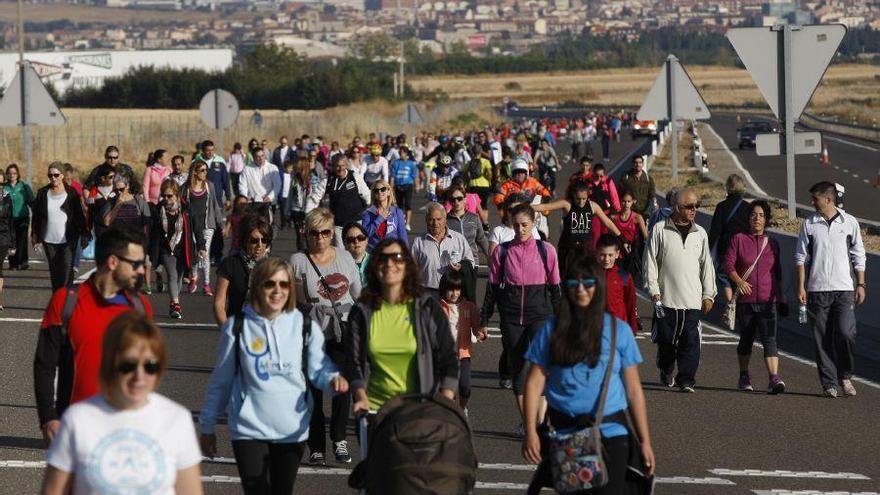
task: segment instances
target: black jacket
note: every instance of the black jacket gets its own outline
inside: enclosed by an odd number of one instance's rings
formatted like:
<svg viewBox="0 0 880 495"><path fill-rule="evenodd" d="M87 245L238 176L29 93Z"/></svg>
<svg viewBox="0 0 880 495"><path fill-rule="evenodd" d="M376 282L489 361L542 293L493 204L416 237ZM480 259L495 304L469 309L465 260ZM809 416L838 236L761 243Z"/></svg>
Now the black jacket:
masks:
<svg viewBox="0 0 880 495"><path fill-rule="evenodd" d="M85 212L79 195L74 189L65 184L67 197L61 208L67 215L67 219L65 235L68 242L88 234ZM48 196L49 185L38 190L33 206L32 234L36 237L36 242L41 243L45 236L48 220Z"/></svg>
<svg viewBox="0 0 880 495"><path fill-rule="evenodd" d="M12 248L16 246L15 230L13 226L13 212L12 199L8 193L4 190L0 190L0 248Z"/></svg>
<svg viewBox="0 0 880 495"><path fill-rule="evenodd" d="M723 263L730 240L735 234L749 231L749 202L744 199L741 193L731 193L716 206L708 236L709 247L715 249L716 263ZM739 203L735 212L732 210Z"/></svg>

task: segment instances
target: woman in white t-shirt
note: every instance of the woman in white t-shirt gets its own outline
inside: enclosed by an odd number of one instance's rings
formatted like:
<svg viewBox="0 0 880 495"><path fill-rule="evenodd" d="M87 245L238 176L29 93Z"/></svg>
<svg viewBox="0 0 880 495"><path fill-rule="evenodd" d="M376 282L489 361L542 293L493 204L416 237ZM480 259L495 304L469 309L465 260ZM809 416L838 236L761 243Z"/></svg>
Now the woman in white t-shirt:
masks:
<svg viewBox="0 0 880 495"><path fill-rule="evenodd" d="M105 332L99 377L101 393L71 406L62 417L60 428L48 451L46 470L41 491L45 495L107 493L202 494L200 470L201 455L190 411L154 391L167 365L165 343L158 327L139 312L131 311L122 314L112 321Z"/></svg>

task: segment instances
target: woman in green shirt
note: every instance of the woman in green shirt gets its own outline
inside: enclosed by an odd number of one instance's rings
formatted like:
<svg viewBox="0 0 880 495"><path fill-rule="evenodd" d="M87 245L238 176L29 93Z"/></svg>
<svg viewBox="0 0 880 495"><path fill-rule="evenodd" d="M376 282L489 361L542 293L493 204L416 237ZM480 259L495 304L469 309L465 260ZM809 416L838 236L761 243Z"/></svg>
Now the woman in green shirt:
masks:
<svg viewBox="0 0 880 495"><path fill-rule="evenodd" d="M346 349L345 377L350 380L354 401L353 412L377 410L389 399L398 395L412 393L433 394L438 392L452 400L458 383L458 364L456 344L451 335L448 320L436 299L421 294L417 267L406 245L398 239L386 239L378 244L371 255L367 269L367 284L363 289L358 303L352 308L344 341Z"/></svg>
<svg viewBox="0 0 880 495"><path fill-rule="evenodd" d="M8 193L12 201L13 228L15 232L16 245L12 246L15 250L15 254L9 256L9 264L11 270L20 269L25 270L29 268L28 261L28 233L30 221L30 213L29 208L34 200L34 194L29 185L21 180L20 172L18 166L13 163L6 168L6 181L5 189Z"/></svg>

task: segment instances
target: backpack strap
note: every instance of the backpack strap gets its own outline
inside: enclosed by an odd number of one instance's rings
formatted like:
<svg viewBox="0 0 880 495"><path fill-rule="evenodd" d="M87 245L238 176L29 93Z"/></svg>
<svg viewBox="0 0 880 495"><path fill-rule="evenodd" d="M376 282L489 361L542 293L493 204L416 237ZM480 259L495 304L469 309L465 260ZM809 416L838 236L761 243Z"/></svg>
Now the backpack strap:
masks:
<svg viewBox="0 0 880 495"><path fill-rule="evenodd" d="M240 344L243 328L245 316L243 312L239 312L233 316L233 329L234 343L235 363L235 373L237 376L241 368L240 359Z"/></svg>
<svg viewBox="0 0 880 495"><path fill-rule="evenodd" d="M626 285L627 286L630 276L630 274L623 268L618 266L617 273L621 280L625 289Z"/></svg>
<svg viewBox="0 0 880 495"><path fill-rule="evenodd" d="M63 306L61 318L61 328L62 336L65 340L68 335L68 326L69 324L78 301L78 291L81 285L80 283L76 283L68 285Z"/></svg>
<svg viewBox="0 0 880 495"><path fill-rule="evenodd" d="M506 241L497 247L501 250L499 255L500 267L500 272L499 276L500 284L502 287L506 284L504 282L505 266L508 248L513 241ZM547 266L548 255L544 240L536 239L536 246L542 262L546 275L547 283L549 283L550 270Z"/></svg>
<svg viewBox="0 0 880 495"><path fill-rule="evenodd" d="M546 277L546 283L550 284L549 283L550 270L548 269L547 264L548 257L546 248L545 241L541 240L537 240L536 245L545 271Z"/></svg>

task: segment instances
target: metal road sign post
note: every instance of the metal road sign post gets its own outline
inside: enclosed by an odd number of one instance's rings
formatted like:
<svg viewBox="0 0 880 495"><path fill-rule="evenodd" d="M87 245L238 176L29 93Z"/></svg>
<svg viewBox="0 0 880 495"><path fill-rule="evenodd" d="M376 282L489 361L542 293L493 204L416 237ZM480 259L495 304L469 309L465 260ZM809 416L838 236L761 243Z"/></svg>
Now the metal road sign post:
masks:
<svg viewBox="0 0 880 495"><path fill-rule="evenodd" d="M416 105L412 102L408 102L405 110L403 114L400 119L401 123L412 125L421 125L424 121Z"/></svg>
<svg viewBox="0 0 880 495"><path fill-rule="evenodd" d="M677 123L679 119L693 120L700 119L707 119L711 116L705 102L683 67L674 55L669 55L661 71L658 75L637 114L638 120L668 120L672 125L672 158L671 169L673 182L678 179L678 128Z"/></svg>
<svg viewBox="0 0 880 495"><path fill-rule="evenodd" d="M201 120L210 128L215 129L217 138L216 149L223 156L223 130L232 125L237 119L239 112L239 105L234 95L227 91L222 89L216 89L208 92L201 99L199 107Z"/></svg>
<svg viewBox="0 0 880 495"><path fill-rule="evenodd" d="M37 73L28 61L24 61L0 101L0 126L22 126L23 132L23 150L24 164L27 171L27 182L31 185L33 175L32 164L32 145L30 131L30 125L63 125L67 120L41 81Z"/></svg>
<svg viewBox="0 0 880 495"><path fill-rule="evenodd" d="M756 154L764 156L786 153L787 200L789 217L793 219L796 215L795 154L818 153L821 149L821 134L814 132L795 132L795 126L838 48L846 32L846 27L840 24L802 26L792 25L777 25L770 28L732 28L726 35L743 63L781 124L782 133L756 136Z"/></svg>

